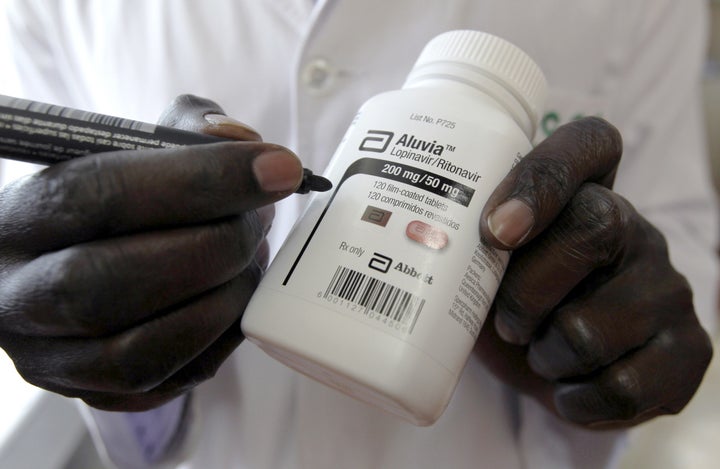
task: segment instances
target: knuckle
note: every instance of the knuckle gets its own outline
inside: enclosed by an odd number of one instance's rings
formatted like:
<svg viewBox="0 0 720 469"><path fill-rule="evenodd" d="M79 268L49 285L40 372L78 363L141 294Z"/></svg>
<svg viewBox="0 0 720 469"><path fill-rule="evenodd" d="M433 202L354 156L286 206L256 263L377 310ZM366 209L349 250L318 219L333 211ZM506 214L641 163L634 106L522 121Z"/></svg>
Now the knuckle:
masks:
<svg viewBox="0 0 720 469"><path fill-rule="evenodd" d="M590 149L594 149L593 153L600 154L613 159L612 165L618 165L623 149L623 141L620 131L606 120L597 116L587 116L561 127L558 131L566 132L575 140L582 143L583 148Z"/></svg>
<svg viewBox="0 0 720 469"><path fill-rule="evenodd" d="M214 102L208 99L191 94L182 94L175 98L170 106L174 106L182 110L190 110L202 108L212 109L215 108L219 109L219 106Z"/></svg>
<svg viewBox="0 0 720 469"><path fill-rule="evenodd" d="M175 128L180 128L184 119L183 109L185 108L187 101L191 100L191 95L184 94L176 97L172 100L163 112L159 119L159 123L164 126Z"/></svg>
<svg viewBox="0 0 720 469"><path fill-rule="evenodd" d="M558 318L552 326L563 340L568 347L568 352L573 363L576 373L585 374L595 370L604 364L607 351L607 343L591 322L581 316L573 314L566 314Z"/></svg>
<svg viewBox="0 0 720 469"><path fill-rule="evenodd" d="M182 94L173 99L160 118L159 122L165 126L197 131L201 130L202 125L199 120L207 113L224 113L221 107L213 101L190 94ZM197 122L193 122L193 118L197 119Z"/></svg>
<svg viewBox="0 0 720 469"><path fill-rule="evenodd" d="M81 391L73 386L74 384L73 380L64 375L62 371L56 368L51 371L46 366L38 366L35 356L30 360L15 360L15 369L22 379L36 387L71 398L77 398Z"/></svg>
<svg viewBox="0 0 720 469"><path fill-rule="evenodd" d="M525 322L526 315L522 313L525 309L524 305L519 297L510 292L505 289L499 289L495 300L496 314L503 317L501 318L506 322L521 325Z"/></svg>
<svg viewBox="0 0 720 469"><path fill-rule="evenodd" d="M141 356L138 351L144 349L134 334L128 333L111 340L105 347L104 356L106 361L104 365L105 382L110 392L137 393L147 392L157 386L170 372L168 364L158 361L158 357L151 358Z"/></svg>
<svg viewBox="0 0 720 469"><path fill-rule="evenodd" d="M543 309L539 309L536 307L530 307L527 305L533 305L532 299L532 295L515 295L505 289L500 289L496 297L495 302L496 313L499 320L517 336L518 340L525 342L529 341L531 336L541 319L547 312Z"/></svg>
<svg viewBox="0 0 720 469"><path fill-rule="evenodd" d="M77 291L78 286L84 284L82 271L87 268L85 261L77 248L70 248L59 252L47 275L47 302L55 304L58 316L63 318L63 322L74 329L83 328L82 309L80 303L84 297L81 292Z"/></svg>
<svg viewBox="0 0 720 469"><path fill-rule="evenodd" d="M254 259L257 248L264 237L264 230L262 224L257 215L253 212L247 212L235 217L227 223L223 223L216 226L215 230L209 235L212 239L212 243L203 243L215 252L217 252L219 246L223 246L227 249L221 249L224 258L234 266L233 270L238 272L247 267Z"/></svg>
<svg viewBox="0 0 720 469"><path fill-rule="evenodd" d="M191 275L189 278L193 285L203 285L207 288L229 280L240 274L244 270L254 261L258 247L261 243L263 238L263 231L256 216L249 214L236 216L218 223L205 226L195 231L192 236L183 241L174 252L184 253L189 264L199 266L205 274L201 277L211 282L199 281L187 271L183 271L183 275Z"/></svg>
<svg viewBox="0 0 720 469"><path fill-rule="evenodd" d="M686 406L698 389L709 366L713 355L713 350L711 338L698 322L683 327L668 329L658 334L654 339L655 344L663 355L667 356L668 370L664 373L669 375L668 381L673 385L669 387L673 392L663 393L662 410L666 413L677 414ZM677 362L676 356L683 356L682 362Z"/></svg>
<svg viewBox="0 0 720 469"><path fill-rule="evenodd" d="M195 106L197 102L201 100L201 98L195 95L187 93L185 93L175 97L171 103L171 107L179 108L182 109L191 108Z"/></svg>
<svg viewBox="0 0 720 469"><path fill-rule="evenodd" d="M39 316L54 324L58 324L62 329L64 335L85 335L95 336L106 332L99 315L92 304L98 293L93 279L101 277L102 265L102 256L88 256L82 248L76 247L71 247L54 254L44 276L44 297L40 303L40 307L36 311Z"/></svg>
<svg viewBox="0 0 720 469"><path fill-rule="evenodd" d="M553 148L553 154L546 154L538 151L532 156L521 161L517 168L516 184L509 198L519 198L527 202L532 206L537 205L541 207L549 204L547 202L555 199L562 194L567 193L573 184L574 176L573 160L572 156L557 158L557 152L564 151L560 148Z"/></svg>
<svg viewBox="0 0 720 469"><path fill-rule="evenodd" d="M6 350L13 361L14 366L19 375L27 382L39 387L46 389L52 384L48 382L46 375L39 370L32 359L28 360L24 355L17 355L8 350Z"/></svg>
<svg viewBox="0 0 720 469"><path fill-rule="evenodd" d="M70 247L54 254L48 265L45 275L48 295L48 299L58 302L59 304L72 303L77 296L75 293L75 287L83 276L80 272L86 268L84 258L77 247Z"/></svg>
<svg viewBox="0 0 720 469"><path fill-rule="evenodd" d="M593 184L584 184L570 201L567 212L567 218L560 231L561 239L570 252L576 256L584 259L592 264L600 266L612 263L621 253L624 246L624 240L632 222L626 203L618 196L609 190L601 186Z"/></svg>
<svg viewBox="0 0 720 469"><path fill-rule="evenodd" d="M678 316L678 318L684 318L691 317L696 318L693 296L693 291L687 278L669 266L672 270L667 274L665 282L668 284L663 291L663 296L666 302L666 305L671 306Z"/></svg>
<svg viewBox="0 0 720 469"><path fill-rule="evenodd" d="M65 226L72 227L80 225L90 227L103 226L111 232L116 217L113 208L121 203L126 184L121 173L109 167L109 163L114 159L111 153L100 157L91 157L73 161L62 169L47 172L40 177L41 190L45 219L56 230L61 230ZM98 233L90 233L86 236L91 236Z"/></svg>
<svg viewBox="0 0 720 469"><path fill-rule="evenodd" d="M607 400L611 404L614 417L619 420L625 420L630 421L642 414L645 409L641 380L636 369L629 366L625 366L608 372L604 380L603 387L606 391Z"/></svg>
<svg viewBox="0 0 720 469"><path fill-rule="evenodd" d="M21 344L14 344L6 350L13 361L16 371L25 381L43 389L71 397L77 397L78 389L77 385L78 381L73 373L71 364L82 360L76 360L65 350L45 338L39 340L23 338Z"/></svg>

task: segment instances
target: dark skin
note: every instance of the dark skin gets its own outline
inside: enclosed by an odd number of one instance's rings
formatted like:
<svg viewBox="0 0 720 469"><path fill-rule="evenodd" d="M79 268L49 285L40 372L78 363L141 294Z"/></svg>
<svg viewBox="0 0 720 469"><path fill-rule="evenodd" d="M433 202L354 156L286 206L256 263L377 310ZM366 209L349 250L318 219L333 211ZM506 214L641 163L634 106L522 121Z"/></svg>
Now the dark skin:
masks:
<svg viewBox="0 0 720 469"><path fill-rule="evenodd" d="M217 104L187 96L179 98L163 116L162 124L242 140L235 142L151 152L121 152L87 157L57 165L0 191L0 342L27 381L55 392L80 399L100 409L135 411L150 409L186 392L211 376L242 340L238 323L261 274L268 250L264 238L272 219L272 203L291 194L301 181L301 167L295 156L278 146L262 143L257 133L231 121L209 123L203 116L223 114ZM687 281L671 267L662 235L610 188L622 147L616 129L600 119L586 119L565 126L526 156L500 184L483 211L481 235L496 248L515 250L492 311L475 350L496 375L519 390L533 396L559 416L584 427L607 428L632 425L661 414L678 412L696 391L712 355L711 343L696 318ZM283 189L268 190L252 174L262 152L286 155ZM523 201L520 211L505 217L505 231L491 231L486 218L508 199ZM519 233L512 226L528 226Z"/></svg>
<svg viewBox="0 0 720 469"><path fill-rule="evenodd" d="M208 125L203 115L223 112L212 103L189 97L177 99L161 123L247 141L168 150L121 152L90 156L59 164L3 189L0 195L0 346L10 355L21 375L30 383L67 396L76 397L99 409L135 411L150 409L182 394L210 377L243 339L238 325L244 309L261 276L265 237L273 217L272 203L294 192L301 182L302 167L297 157L279 146L261 143L258 135L233 125ZM263 191L253 176L253 165L263 151L286 156L285 171L296 178L285 191Z"/></svg>
<svg viewBox="0 0 720 469"><path fill-rule="evenodd" d="M587 118L566 125L533 150L507 176L484 207L481 226L481 236L498 249L515 249L488 320L476 345L476 352L499 378L541 401L551 411L568 421L594 428L614 428L631 426L663 414L676 414L691 400L713 355L710 339L697 320L688 283L671 265L664 236L611 188L623 147L618 131L601 118ZM492 234L486 218L506 200L522 201L535 220L528 234L504 244Z"/></svg>

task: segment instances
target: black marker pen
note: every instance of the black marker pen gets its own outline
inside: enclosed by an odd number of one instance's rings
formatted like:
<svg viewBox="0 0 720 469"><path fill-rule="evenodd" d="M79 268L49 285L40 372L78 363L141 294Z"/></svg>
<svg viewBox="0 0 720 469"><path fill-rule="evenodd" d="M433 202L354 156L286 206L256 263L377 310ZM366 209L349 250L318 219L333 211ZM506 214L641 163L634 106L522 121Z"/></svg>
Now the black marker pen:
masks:
<svg viewBox="0 0 720 469"><path fill-rule="evenodd" d="M89 154L121 150L157 149L225 141L229 139L131 120L0 95L0 157L38 164L50 165ZM328 191L332 186L330 181L313 173L308 169L304 169L303 182L296 192L304 194L313 191Z"/></svg>

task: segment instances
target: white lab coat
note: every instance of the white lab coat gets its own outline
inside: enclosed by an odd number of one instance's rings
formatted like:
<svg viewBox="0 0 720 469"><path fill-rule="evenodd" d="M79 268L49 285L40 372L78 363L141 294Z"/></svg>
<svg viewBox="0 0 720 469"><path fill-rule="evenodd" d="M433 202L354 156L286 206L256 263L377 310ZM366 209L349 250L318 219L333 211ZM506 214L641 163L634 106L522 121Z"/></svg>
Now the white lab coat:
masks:
<svg viewBox="0 0 720 469"><path fill-rule="evenodd" d="M520 46L543 67L550 85L550 94L538 138L579 115L602 115L621 129L626 151L615 188L667 235L674 264L693 284L697 309L707 327L713 328L715 267L712 254L716 221L701 123L698 81L703 60L706 12L704 0L572 0L392 0L186 0L66 0L61 2L16 0L11 10L13 49L22 87L5 93L153 122L173 97L186 92L216 100L232 116L258 129L266 141L287 145L301 156L306 166L321 172L361 102L376 93L399 87L423 45L434 35L450 29L471 28L497 34ZM447 411L432 428L416 428L315 383L277 364L246 342L225 363L216 377L196 389L191 443L185 468L522 468L605 467L613 462L622 434L585 432L564 423L499 383L472 357ZM292 197L280 205L272 233L277 246L301 208L303 197Z"/></svg>

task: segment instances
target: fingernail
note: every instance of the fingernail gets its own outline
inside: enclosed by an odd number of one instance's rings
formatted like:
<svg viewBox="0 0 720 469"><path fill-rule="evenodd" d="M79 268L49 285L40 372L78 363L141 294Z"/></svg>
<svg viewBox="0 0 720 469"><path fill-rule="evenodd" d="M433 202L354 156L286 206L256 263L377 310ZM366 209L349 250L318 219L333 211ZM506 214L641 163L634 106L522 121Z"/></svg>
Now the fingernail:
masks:
<svg viewBox="0 0 720 469"><path fill-rule="evenodd" d="M499 241L509 248L513 248L520 244L533 228L535 220L533 212L527 204L517 199L510 199L499 206L490 214L487 221L488 227L495 237Z"/></svg>
<svg viewBox="0 0 720 469"><path fill-rule="evenodd" d="M495 328L499 336L506 342L517 345L523 345L524 342L520 336L498 315L495 318L494 322Z"/></svg>
<svg viewBox="0 0 720 469"><path fill-rule="evenodd" d="M215 114L211 113L204 116L205 120L211 125L218 128L218 132L214 133L224 137L252 140L261 140L260 134L250 126L228 116L221 114Z"/></svg>
<svg viewBox="0 0 720 469"><path fill-rule="evenodd" d="M278 192L293 192L299 185L303 177L303 169L300 160L292 154L286 151L275 150L259 154L254 160L252 166L255 177L259 185L262 190L269 193Z"/></svg>

